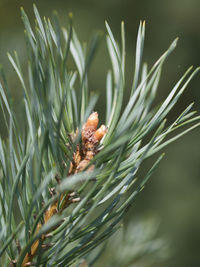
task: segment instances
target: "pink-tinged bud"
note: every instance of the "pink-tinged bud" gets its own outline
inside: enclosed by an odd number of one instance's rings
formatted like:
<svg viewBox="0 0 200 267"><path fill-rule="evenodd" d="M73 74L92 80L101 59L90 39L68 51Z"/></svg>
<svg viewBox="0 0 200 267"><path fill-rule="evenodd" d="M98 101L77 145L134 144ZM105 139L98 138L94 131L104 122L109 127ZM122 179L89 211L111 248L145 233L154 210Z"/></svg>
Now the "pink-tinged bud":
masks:
<svg viewBox="0 0 200 267"><path fill-rule="evenodd" d="M85 126L86 128L87 129L96 130L99 122L98 115L98 113L97 112L93 112L89 117L87 121Z"/></svg>
<svg viewBox="0 0 200 267"><path fill-rule="evenodd" d="M94 134L95 139L99 141L100 143L100 141L104 136L107 132L107 127L104 125L100 125L102 126L98 129L97 130Z"/></svg>

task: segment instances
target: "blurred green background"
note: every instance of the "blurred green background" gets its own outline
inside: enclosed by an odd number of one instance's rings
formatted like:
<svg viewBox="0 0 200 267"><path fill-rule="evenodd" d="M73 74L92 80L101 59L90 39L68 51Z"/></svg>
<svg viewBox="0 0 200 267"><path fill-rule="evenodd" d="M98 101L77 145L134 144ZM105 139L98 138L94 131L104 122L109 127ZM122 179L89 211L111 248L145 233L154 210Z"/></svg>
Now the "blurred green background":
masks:
<svg viewBox="0 0 200 267"><path fill-rule="evenodd" d="M200 0L142 0L138 1L128 0L42 0L35 2L41 14L47 16L51 16L53 10L57 10L62 24L67 23L67 14L72 11L74 18L74 25L82 42L88 41L93 32L100 30L105 32L104 21L107 20L116 38L120 39L120 22L124 19L126 32L127 50L127 74L129 81L132 76L137 31L140 20L146 20L146 34L144 59L151 66L178 35L179 39L178 46L165 65L158 93L158 101L164 98L189 65L200 66L200 32L199 28L200 22ZM200 267L200 213L199 209L200 195L200 181L199 177L200 169L199 161L200 155L200 128L192 132L167 148L165 158L147 186L128 213L126 221L140 214L154 214L159 217L161 221L160 234L168 237L171 241L172 255L168 261L157 266L184 267ZM17 104L21 102L21 97L11 68L7 59L6 52L16 50L22 62L25 61L24 51L25 45L23 34L23 26L20 16L20 6L22 6L33 21L32 0L0 0L0 63L4 65L12 86L12 91ZM109 67L109 61L104 39L103 39L91 70L89 83L91 88L101 93L100 102L104 100L106 72ZM193 80L174 110L170 115L172 120L176 114L181 112L185 106L191 102L195 101L195 108L200 112L200 73ZM98 108L99 113L103 115L104 108L99 103ZM151 162L147 162L146 166L140 174L149 166Z"/></svg>

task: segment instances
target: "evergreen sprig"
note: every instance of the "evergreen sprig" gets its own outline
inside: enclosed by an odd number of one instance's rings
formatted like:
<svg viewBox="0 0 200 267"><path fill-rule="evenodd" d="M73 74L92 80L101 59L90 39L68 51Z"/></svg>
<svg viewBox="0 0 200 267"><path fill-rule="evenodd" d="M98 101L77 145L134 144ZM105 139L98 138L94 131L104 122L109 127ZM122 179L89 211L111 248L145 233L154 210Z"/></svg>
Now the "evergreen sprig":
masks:
<svg viewBox="0 0 200 267"><path fill-rule="evenodd" d="M98 35L94 36L88 47L82 45L73 29L71 19L68 28L61 28L55 16L53 25L49 19L42 19L35 5L34 8L36 23L33 29L25 12L21 10L27 45L27 70L23 70L16 52L8 57L19 79L23 93L24 120L22 125L14 111L11 94L2 69L1 73L2 81L0 85L0 103L8 136L7 140L0 137L0 264L7 267L9 263L15 266L69 266L79 260L110 237L120 226L120 222L126 212L144 186L163 157L161 154L146 175L137 181L136 174L144 160L158 152L166 146L199 125L200 116L194 114L191 104L179 115L175 121L166 127L166 118L184 91L190 81L199 69L189 68L175 85L165 100L157 107L153 106L164 62L175 48L177 43L177 38L149 71L142 59L145 31L145 23L141 22L138 31L135 64L135 71L130 95L124 110L122 109L125 87L125 38L124 23L121 24L121 48L115 39L108 24L106 23L107 34L106 39L113 70L108 71L106 83L106 120L107 132L98 147L98 151L83 171L68 174L77 148L82 143L81 131L88 117L95 107L97 96L90 93L87 76L99 39ZM62 210L62 200L72 192L81 200L77 203L73 203ZM45 222L45 213L56 203L57 212ZM37 243L37 249L30 262L24 263L25 256L29 254ZM75 63L75 70L70 70L68 63L71 55ZM186 130L176 133L176 129L188 125ZM50 194L49 189L54 193Z"/></svg>

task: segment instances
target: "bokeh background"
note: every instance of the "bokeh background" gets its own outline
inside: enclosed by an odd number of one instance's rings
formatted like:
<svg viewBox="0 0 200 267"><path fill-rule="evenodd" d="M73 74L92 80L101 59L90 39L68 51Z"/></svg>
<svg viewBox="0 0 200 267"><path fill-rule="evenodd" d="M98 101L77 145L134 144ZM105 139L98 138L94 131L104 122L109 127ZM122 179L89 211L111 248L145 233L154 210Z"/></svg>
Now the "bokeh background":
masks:
<svg viewBox="0 0 200 267"><path fill-rule="evenodd" d="M127 49L127 76L130 80L133 73L133 66L137 31L140 20L146 20L146 34L144 59L151 66L168 47L175 37L179 37L178 46L165 65L158 93L158 101L163 99L186 69L191 65L200 66L200 0L142 0L138 1L130 0L37 0L35 2L41 14L47 16L51 16L53 10L57 10L62 24L67 23L68 12L72 12L74 16L74 25L82 42L88 41L93 32L100 30L105 32L104 20L107 20L116 38L120 39L120 26L121 20L125 21ZM133 219L139 215L148 214L156 215L160 220L160 234L168 237L171 241L170 247L172 252L171 256L167 261L152 266L189 267L200 267L200 211L199 207L200 201L200 129L196 129L167 148L165 158L145 189L139 196L127 216L126 221ZM20 9L22 5L33 22L32 0L0 0L0 63L3 64L9 78L16 105L21 102L21 95L11 68L7 59L7 52L18 51L21 62L25 60L24 50L25 44L23 33L23 26L20 16ZM91 88L100 92L102 102L104 98L106 73L109 66L109 60L105 44L105 39L103 39L91 70L89 83ZM180 113L188 103L195 101L195 108L200 112L200 74L198 74L191 83L176 107L170 115L169 120L174 118L175 114ZM104 107L99 104L98 111L103 115ZM147 162L143 170L145 173L145 168L150 166L151 162Z"/></svg>

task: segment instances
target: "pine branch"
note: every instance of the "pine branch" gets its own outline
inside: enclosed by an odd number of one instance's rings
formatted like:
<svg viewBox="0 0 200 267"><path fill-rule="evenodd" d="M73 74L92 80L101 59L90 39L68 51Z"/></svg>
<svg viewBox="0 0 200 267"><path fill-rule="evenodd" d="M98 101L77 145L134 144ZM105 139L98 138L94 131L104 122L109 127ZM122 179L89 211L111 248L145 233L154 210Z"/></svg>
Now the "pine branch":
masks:
<svg viewBox="0 0 200 267"><path fill-rule="evenodd" d="M153 155L184 134L198 126L200 117L192 110L192 104L185 108L173 123L165 126L167 115L174 107L190 81L199 70L189 68L172 89L168 96L158 107L153 106L162 72L162 66L177 44L176 39L148 72L147 66L142 60L145 32L145 23L141 21L138 32L136 52L135 69L130 95L124 110L122 106L125 89L125 33L123 21L121 29L121 49L107 23L106 24L107 33L106 40L113 70L108 72L106 83L106 117L105 124L98 128L98 112L93 112L98 97L89 93L88 73L99 38L96 34L87 49L83 48L72 26L71 17L68 28L61 28L57 19L52 23L49 19L41 18L35 5L34 8L36 26L33 29L25 12L21 9L27 47L27 76L21 65L16 52L8 57L19 79L23 92L24 128L20 128L3 70L1 71L2 81L0 85L0 103L8 136L7 140L0 137L0 263L4 266L60 266L69 266L83 257L110 237L119 227L119 223L139 193L144 187L163 157L160 155L145 177L137 180L135 175L145 159ZM75 70L69 70L70 54L75 62ZM181 132L176 131L186 126Z"/></svg>

